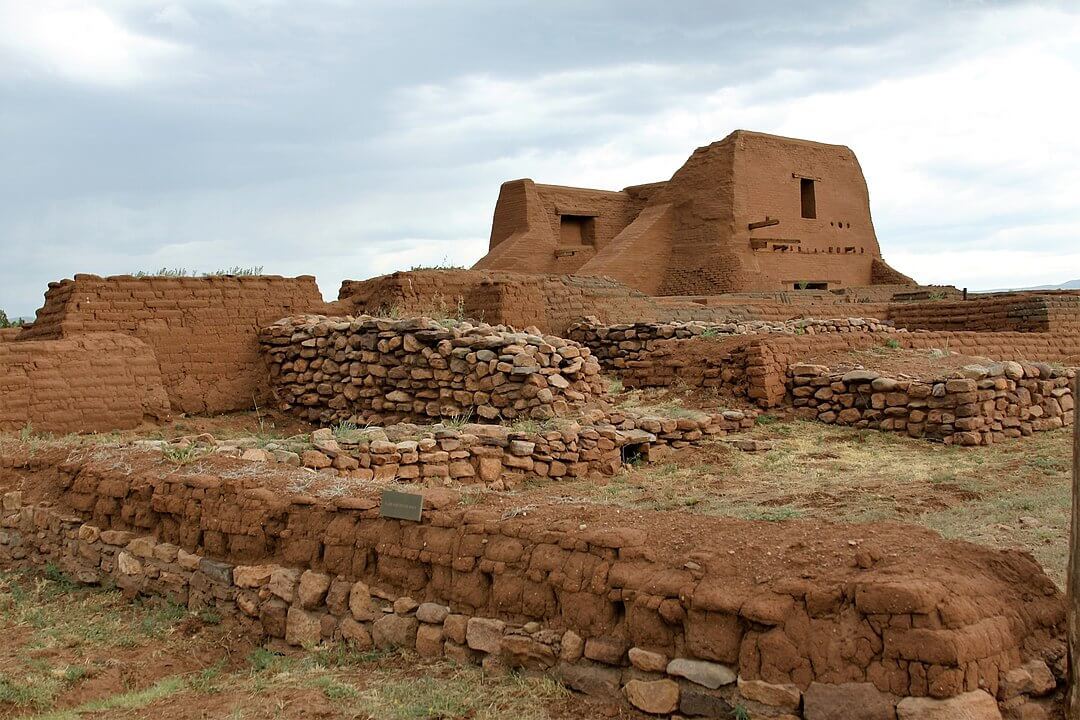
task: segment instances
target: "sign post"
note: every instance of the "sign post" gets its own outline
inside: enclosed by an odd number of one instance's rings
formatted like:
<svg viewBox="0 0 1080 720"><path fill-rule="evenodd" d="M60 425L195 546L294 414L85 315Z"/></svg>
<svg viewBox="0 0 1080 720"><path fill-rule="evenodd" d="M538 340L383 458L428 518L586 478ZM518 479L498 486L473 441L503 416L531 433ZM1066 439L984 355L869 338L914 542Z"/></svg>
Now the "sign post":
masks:
<svg viewBox="0 0 1080 720"><path fill-rule="evenodd" d="M1070 543L1067 576L1068 648L1068 662L1069 684L1067 702L1067 718L1080 718L1080 406L1074 406L1080 399L1080 371L1073 383L1073 439Z"/></svg>

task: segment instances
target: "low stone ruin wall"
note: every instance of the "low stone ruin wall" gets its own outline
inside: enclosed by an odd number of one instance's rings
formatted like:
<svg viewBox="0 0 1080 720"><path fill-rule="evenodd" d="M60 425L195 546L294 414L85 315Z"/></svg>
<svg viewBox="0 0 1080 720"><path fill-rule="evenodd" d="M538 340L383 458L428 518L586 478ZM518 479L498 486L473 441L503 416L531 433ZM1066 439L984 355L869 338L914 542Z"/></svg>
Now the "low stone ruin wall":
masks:
<svg viewBox="0 0 1080 720"><path fill-rule="evenodd" d="M1080 334L1080 294L1072 292L1018 293L972 296L968 300L936 301L913 303L898 303L891 310L889 316L899 327L940 331L976 331Z"/></svg>
<svg viewBox="0 0 1080 720"><path fill-rule="evenodd" d="M1053 690L1064 671L1064 598L1029 555L948 541L925 529L883 523L864 541L859 527L793 521L782 524L565 505L527 509L460 505L451 490L430 491L421 523L381 518L376 496L348 496L326 501L269 490L267 479L229 472L231 460L217 459L217 472L165 473L139 456L112 457L102 453L49 458L8 453L0 459L4 483L0 565L38 567L49 562L83 582L114 582L129 595L162 596L192 608L210 607L241 622L251 634L305 647L339 640L360 648L409 647L425 657L547 671L578 691L623 697L636 708L658 715L732 717L738 707L751 715L838 718L851 706L872 710L870 717L998 717L996 700L1013 709ZM47 491L59 505L42 505L33 495Z"/></svg>
<svg viewBox="0 0 1080 720"><path fill-rule="evenodd" d="M772 334L803 335L818 335L834 333L881 333L895 331L890 323L872 318L852 318L833 319L806 319L782 321L702 322L629 323L625 324L603 325L593 322L575 323L568 328L566 337L589 348L605 369L617 370L630 367L643 367L635 363L649 362L660 341L700 338L712 340L721 340L736 336Z"/></svg>
<svg viewBox="0 0 1080 720"><path fill-rule="evenodd" d="M488 422L526 418L544 420L563 415L605 392L598 364L587 348L561 338L514 332L503 327L447 321L443 324L424 318L394 321L368 317L348 318L301 316L286 318L264 329L259 337L270 361L270 383L282 409L323 425L345 420L376 424L436 418L462 418Z"/></svg>
<svg viewBox="0 0 1080 720"><path fill-rule="evenodd" d="M789 367L788 374L792 402L801 416L827 423L905 433L912 437L925 437L965 446L988 445L998 441L1071 425L1074 421L1073 370L1059 370L1044 364L1036 365L1007 362L981 366L969 366L955 377L921 380L891 378L870 370L835 371L823 366L800 364Z"/></svg>
<svg viewBox="0 0 1080 720"><path fill-rule="evenodd" d="M29 426L36 432L66 433L104 431L135 428L145 421L158 421L169 417L169 405L155 356L148 346L135 338L113 333L96 333L63 340L0 342L0 431L16 430Z"/></svg>
<svg viewBox="0 0 1080 720"><path fill-rule="evenodd" d="M301 442L284 440L261 447L255 438L221 441L208 445L202 440L181 439L181 443L209 452L240 457L247 461L294 465L359 481L416 483L434 487L481 483L498 490L520 487L525 480L572 478L614 474L627 462L650 461L669 449L677 450L753 428L756 412L731 410L720 413L693 413L679 418L614 414L595 424L566 423L563 427L521 431L501 425L466 424L461 427L398 425L385 428L371 427L336 433L327 428L317 430ZM165 448L171 444L164 441L142 441L141 446ZM751 443L746 449L758 449Z"/></svg>
<svg viewBox="0 0 1080 720"><path fill-rule="evenodd" d="M155 355L172 408L187 413L217 413L251 408L265 396L265 372L257 341L258 329L284 316L307 312L323 312L324 304L313 276L286 278L278 276L152 277L78 275L73 279L51 283L34 324L20 335L17 341L68 339L87 333L115 332L133 336L148 344Z"/></svg>

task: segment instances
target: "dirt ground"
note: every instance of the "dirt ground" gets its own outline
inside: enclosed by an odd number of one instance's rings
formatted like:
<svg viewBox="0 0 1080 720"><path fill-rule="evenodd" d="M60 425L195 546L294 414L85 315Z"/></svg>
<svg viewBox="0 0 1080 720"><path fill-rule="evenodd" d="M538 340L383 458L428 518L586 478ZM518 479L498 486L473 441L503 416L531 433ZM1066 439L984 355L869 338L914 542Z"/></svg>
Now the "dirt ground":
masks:
<svg viewBox="0 0 1080 720"><path fill-rule="evenodd" d="M0 573L0 717L41 720L114 719L187 720L197 718L240 720L291 718L418 720L429 718L556 720L587 717L639 717L608 703L601 703L571 694L549 679L518 675L486 676L480 668L435 663L401 652L355 652L341 645L308 652L252 644L233 626L219 618L160 603L132 604L114 590L78 587L56 572L39 577L12 572Z"/></svg>
<svg viewBox="0 0 1080 720"><path fill-rule="evenodd" d="M616 716L625 711L572 696L543 678L485 676L480 669L428 663L404 654L356 654L340 648L310 655L254 646L221 620L162 605L131 605L113 591L79 589L60 576L36 578L0 574L0 718L391 718L555 718ZM750 520L781 525L800 519L834 524L898 521L928 528L948 537L1030 552L1058 585L1063 587L1069 525L1071 429L1047 433L986 448L951 447L882 432L855 430L765 415L748 437L771 441L771 450L749 454L721 441L702 447L670 452L605 479L535 482L511 492L494 492L476 486L459 488L462 502L488 506L510 516L564 516L587 521L612 518L612 506L626 523L651 510L670 520L670 547L677 547L683 534L677 519L684 514ZM119 435L56 438L8 436L2 443L34 446L41 452L118 445L138 437L169 438L209 433L219 438L254 437L265 443L310 431L309 426L253 412L220 418L179 418L168 426ZM673 415L715 405L702 394L630 392L619 397L624 406L661 408ZM795 522L774 536L790 542L800 537L811 523ZM165 472L196 471L197 458L163 466ZM268 484L295 491L285 469ZM885 535L898 536L903 529L889 522L876 527ZM318 495L318 484L302 488Z"/></svg>

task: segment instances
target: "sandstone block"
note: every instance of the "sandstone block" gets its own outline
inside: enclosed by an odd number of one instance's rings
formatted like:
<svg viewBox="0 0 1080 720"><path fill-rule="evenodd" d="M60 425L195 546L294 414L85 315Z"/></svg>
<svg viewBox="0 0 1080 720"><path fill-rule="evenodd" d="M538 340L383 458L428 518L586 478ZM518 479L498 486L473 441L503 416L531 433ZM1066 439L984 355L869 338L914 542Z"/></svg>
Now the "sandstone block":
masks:
<svg viewBox="0 0 1080 720"><path fill-rule="evenodd" d="M740 677L738 681L738 690L743 697L785 711L793 712L798 709L801 701L801 691L794 684L773 684L758 680L745 680Z"/></svg>
<svg viewBox="0 0 1080 720"><path fill-rule="evenodd" d="M285 639L289 645L309 647L318 644L321 639L321 617L317 614L308 612L295 605L288 609Z"/></svg>
<svg viewBox="0 0 1080 720"><path fill-rule="evenodd" d="M388 614L375 621L372 625L372 638L376 648L415 648L419 623L414 616L403 616L395 614Z"/></svg>
<svg viewBox="0 0 1080 720"><path fill-rule="evenodd" d="M637 647L633 647L628 652L628 656L631 663L634 667L646 672L655 672L653 673L665 672L668 665L668 659L664 655Z"/></svg>
<svg viewBox="0 0 1080 720"><path fill-rule="evenodd" d="M639 680L631 680L624 688L627 699L634 707L647 713L659 715L670 714L679 708L679 688L678 684L670 680L645 681Z"/></svg>
<svg viewBox="0 0 1080 720"><path fill-rule="evenodd" d="M366 626L356 621L349 617L345 617L341 622L340 627L340 632L343 639L353 647L359 650L370 650L374 645L371 634Z"/></svg>
<svg viewBox="0 0 1080 720"><path fill-rule="evenodd" d="M302 607L306 609L311 609L321 605L331 585L331 579L328 575L307 570L300 577L297 589L297 598Z"/></svg>
<svg viewBox="0 0 1080 720"><path fill-rule="evenodd" d="M473 617L467 620L466 641L468 646L473 649L488 653L498 652L500 649L505 623L499 620Z"/></svg>
<svg viewBox="0 0 1080 720"><path fill-rule="evenodd" d="M898 697L880 691L871 683L846 683L837 685L813 682L804 694L803 703L803 712L805 720L832 720L839 718L854 720L895 720Z"/></svg>
<svg viewBox="0 0 1080 720"><path fill-rule="evenodd" d="M256 566L235 566L233 569L233 580L235 585L242 588L256 588L265 585L269 582L275 566L271 565L258 565Z"/></svg>
<svg viewBox="0 0 1080 720"><path fill-rule="evenodd" d="M977 690L945 699L935 699L923 697L906 697L897 704L897 720L1001 720L1001 715L995 699L983 690Z"/></svg>
<svg viewBox="0 0 1080 720"><path fill-rule="evenodd" d="M684 678L699 685L713 689L736 682L737 676L736 672L724 665L705 661L682 658L677 658L668 663L666 670L668 674Z"/></svg>

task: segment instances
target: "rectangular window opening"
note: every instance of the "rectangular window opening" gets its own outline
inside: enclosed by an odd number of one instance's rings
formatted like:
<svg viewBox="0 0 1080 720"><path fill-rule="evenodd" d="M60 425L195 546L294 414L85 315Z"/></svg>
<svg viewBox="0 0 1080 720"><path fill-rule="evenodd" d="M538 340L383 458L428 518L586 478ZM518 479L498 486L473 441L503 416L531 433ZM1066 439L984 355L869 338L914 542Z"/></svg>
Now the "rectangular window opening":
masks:
<svg viewBox="0 0 1080 720"><path fill-rule="evenodd" d="M794 283L793 290L828 290L828 282L810 282L804 281L800 282Z"/></svg>
<svg viewBox="0 0 1080 720"><path fill-rule="evenodd" d="M801 217L807 219L816 219L815 181L813 179L805 178L800 178L801 206Z"/></svg>
<svg viewBox="0 0 1080 720"><path fill-rule="evenodd" d="M578 246L595 244L595 218L590 216L560 215L560 246Z"/></svg>

